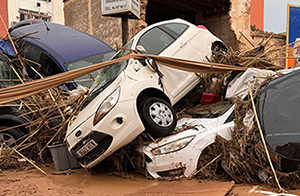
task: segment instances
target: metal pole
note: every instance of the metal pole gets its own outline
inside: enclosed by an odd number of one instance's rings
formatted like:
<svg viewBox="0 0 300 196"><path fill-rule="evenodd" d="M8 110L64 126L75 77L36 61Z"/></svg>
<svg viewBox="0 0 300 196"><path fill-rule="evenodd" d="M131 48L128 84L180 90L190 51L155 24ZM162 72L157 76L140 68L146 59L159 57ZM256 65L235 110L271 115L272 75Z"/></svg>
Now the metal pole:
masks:
<svg viewBox="0 0 300 196"><path fill-rule="evenodd" d="M123 46L127 43L128 35L128 16L126 15L122 15L122 36Z"/></svg>

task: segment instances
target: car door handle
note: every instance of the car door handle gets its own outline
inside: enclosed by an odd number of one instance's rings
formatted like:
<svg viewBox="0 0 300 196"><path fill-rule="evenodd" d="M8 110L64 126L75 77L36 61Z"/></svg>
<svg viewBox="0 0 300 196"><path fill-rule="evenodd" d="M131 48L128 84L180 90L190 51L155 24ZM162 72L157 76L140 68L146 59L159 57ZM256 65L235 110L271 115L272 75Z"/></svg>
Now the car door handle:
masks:
<svg viewBox="0 0 300 196"><path fill-rule="evenodd" d="M186 42L188 41L185 41L180 44L180 48L181 48L188 43Z"/></svg>

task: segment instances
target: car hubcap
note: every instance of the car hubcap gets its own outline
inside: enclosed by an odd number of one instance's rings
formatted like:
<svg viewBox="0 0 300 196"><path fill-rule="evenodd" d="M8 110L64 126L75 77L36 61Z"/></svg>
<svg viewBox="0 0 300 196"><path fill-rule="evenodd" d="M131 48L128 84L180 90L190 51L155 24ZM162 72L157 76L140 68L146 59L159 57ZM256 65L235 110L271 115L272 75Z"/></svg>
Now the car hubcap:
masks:
<svg viewBox="0 0 300 196"><path fill-rule="evenodd" d="M16 141L14 137L9 134L5 133L0 133L0 145L3 144L5 148L6 147L9 146L14 146L16 143Z"/></svg>
<svg viewBox="0 0 300 196"><path fill-rule="evenodd" d="M173 116L172 112L169 107L164 104L159 102L156 102L152 104L149 109L151 119L158 125L163 127L167 127L172 124L173 120Z"/></svg>

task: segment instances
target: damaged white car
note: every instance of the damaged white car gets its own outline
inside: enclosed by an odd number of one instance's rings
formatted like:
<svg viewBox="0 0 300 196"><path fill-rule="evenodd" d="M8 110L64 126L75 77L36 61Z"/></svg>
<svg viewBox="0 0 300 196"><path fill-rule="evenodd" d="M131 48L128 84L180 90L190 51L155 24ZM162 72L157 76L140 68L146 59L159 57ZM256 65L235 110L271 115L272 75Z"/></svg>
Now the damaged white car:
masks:
<svg viewBox="0 0 300 196"><path fill-rule="evenodd" d="M216 135L219 135L227 140L231 140L231 131L234 127L234 120L233 122L234 115L233 110L234 106L232 104L227 111L222 115L216 118L208 118L196 119L184 118L178 121L177 129L182 129L182 126L188 126L193 128L181 132L177 134L166 137L156 143L154 142L149 145L144 147L143 151L145 155L146 165L147 170L150 175L155 178L184 177L191 177L196 172L199 158L203 150L215 141Z"/></svg>
<svg viewBox="0 0 300 196"><path fill-rule="evenodd" d="M175 128L177 120L172 106L196 86L200 81L198 77L195 73L178 70L158 64L158 70L154 70L148 65L155 62L149 60L128 59L130 60L113 64L100 70L92 89L93 89L75 120L69 124L66 137L68 148L75 158L80 162L83 167L88 168L93 167L117 150L130 142L145 130L153 136L156 137L166 136ZM196 26L190 23L180 19L175 19L154 24L142 30L130 41L125 46L125 48L142 51L148 54L180 58L199 61L206 61L211 55L215 47L226 48L220 39L211 34L204 26ZM130 50L122 49L112 58L115 59L121 57L127 54Z"/></svg>
<svg viewBox="0 0 300 196"><path fill-rule="evenodd" d="M177 134L166 137L159 141L151 143L147 146L144 146L142 150L145 155L146 165L147 170L150 175L155 178L170 178L191 177L196 172L199 159L203 151L214 142L217 134L227 140L231 140L231 132L234 127L234 104L228 105L226 110L226 105L221 109L226 112L222 112L217 118L186 118L179 120L176 129L182 129L183 125L193 128L180 132ZM248 90L247 82L250 81L252 84L255 80L258 82L262 82L268 77L277 73L269 70L263 70L252 68L250 68L242 74L240 74L233 79L229 84L227 89L226 96L228 99L239 96L244 99L247 98ZM216 104L210 106L211 110L210 112L214 110L220 110L220 107L216 107ZM287 73L289 70L285 71L281 71L281 73Z"/></svg>

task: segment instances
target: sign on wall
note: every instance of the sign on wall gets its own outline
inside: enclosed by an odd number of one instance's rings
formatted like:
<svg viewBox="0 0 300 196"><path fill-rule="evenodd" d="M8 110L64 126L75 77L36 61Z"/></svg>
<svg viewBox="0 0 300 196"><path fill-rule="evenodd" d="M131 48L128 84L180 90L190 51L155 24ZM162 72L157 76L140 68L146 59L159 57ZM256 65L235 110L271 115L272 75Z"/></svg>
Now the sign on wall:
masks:
<svg viewBox="0 0 300 196"><path fill-rule="evenodd" d="M289 53L287 54L290 58L292 55L292 50L294 46L293 42L294 43L298 37L299 39L300 37L300 6L292 5L289 4L288 6L287 15L288 13L287 20L287 39L288 49ZM294 59L287 59L286 63L286 67L294 67L295 61Z"/></svg>
<svg viewBox="0 0 300 196"><path fill-rule="evenodd" d="M126 14L130 16L128 17L135 18L140 18L140 0L101 0L102 14L102 15L117 16L121 16L119 15Z"/></svg>

